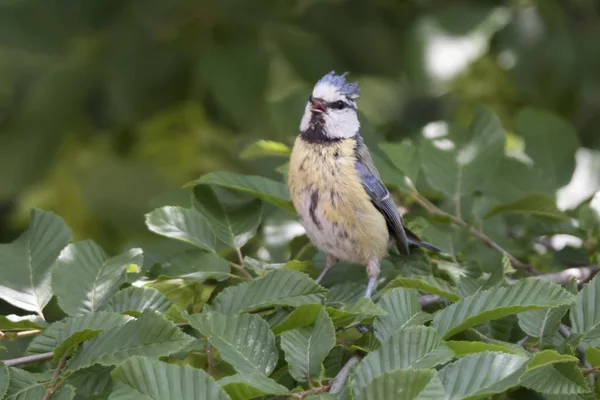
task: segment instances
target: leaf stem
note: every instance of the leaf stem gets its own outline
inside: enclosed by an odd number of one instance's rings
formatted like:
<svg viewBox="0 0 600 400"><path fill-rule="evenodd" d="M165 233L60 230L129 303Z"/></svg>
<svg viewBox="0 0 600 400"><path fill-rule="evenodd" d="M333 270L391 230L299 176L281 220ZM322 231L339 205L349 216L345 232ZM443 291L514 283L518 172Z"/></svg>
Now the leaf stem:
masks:
<svg viewBox="0 0 600 400"><path fill-rule="evenodd" d="M230 261L229 263L231 267L239 271L249 280L253 280L254 278L246 269L246 268L241 265L238 264Z"/></svg>
<svg viewBox="0 0 600 400"><path fill-rule="evenodd" d="M207 374L212 376L214 360L214 357L212 345L209 342L206 347L207 365L207 371L206 369Z"/></svg>
<svg viewBox="0 0 600 400"><path fill-rule="evenodd" d="M463 228L467 229L470 235L480 240L493 249L501 253L506 253L514 267L528 272L533 275L539 275L540 273L532 264L525 264L520 261L486 235L485 233L476 229L468 224L468 223L458 216L452 215L440 209L416 191L412 191L411 197L431 214L438 215L450 219L452 223Z"/></svg>
<svg viewBox="0 0 600 400"><path fill-rule="evenodd" d="M48 388L45 395L42 400L49 400L56 391L58 390L59 386L58 378L66 362L66 356L62 357L53 374L51 380L52 384L50 388Z"/></svg>

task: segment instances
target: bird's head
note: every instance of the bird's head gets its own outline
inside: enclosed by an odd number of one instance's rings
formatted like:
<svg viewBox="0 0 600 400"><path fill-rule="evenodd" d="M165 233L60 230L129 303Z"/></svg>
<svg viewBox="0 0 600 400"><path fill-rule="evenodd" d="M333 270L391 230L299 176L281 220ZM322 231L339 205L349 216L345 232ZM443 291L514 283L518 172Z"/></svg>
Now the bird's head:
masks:
<svg viewBox="0 0 600 400"><path fill-rule="evenodd" d="M300 126L301 133L315 140L323 141L347 138L354 136L358 133L360 126L357 113L357 107L355 99L359 97L359 90L357 82L347 82L345 78L346 73L337 75L332 71L321 78L314 87L311 95L308 100Z"/></svg>

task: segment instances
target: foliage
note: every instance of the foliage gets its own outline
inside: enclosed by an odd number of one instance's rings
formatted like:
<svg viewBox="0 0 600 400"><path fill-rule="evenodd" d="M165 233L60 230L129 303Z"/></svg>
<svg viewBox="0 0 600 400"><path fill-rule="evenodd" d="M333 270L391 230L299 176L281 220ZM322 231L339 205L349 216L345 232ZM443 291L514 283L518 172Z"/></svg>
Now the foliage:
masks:
<svg viewBox="0 0 600 400"><path fill-rule="evenodd" d="M594 2L481 0L376 2L302 1L87 1L74 8L68 1L15 0L0 2L0 360L0 399L287 399L580 399L600 397L600 276L594 276L600 259L600 155L598 95L600 65L598 7ZM445 252L440 255L414 248L407 257L393 251L383 260L380 280L373 299L362 298L366 285L365 266L338 263L319 284L315 280L326 261L299 227L286 184L287 162L306 99L315 80L329 70L348 71L359 81L361 131L383 179L404 215L406 226ZM468 49L454 69L452 48Z"/></svg>
<svg viewBox="0 0 600 400"><path fill-rule="evenodd" d="M91 240L68 243L68 229L56 214L34 209L30 227L16 242L2 245L3 265L11 263L21 268L5 269L1 297L33 315L2 317L4 336L29 343L23 354L43 357L36 369L10 363L0 371L0 390L8 399L49 395L53 398L142 399L188 398L233 399L305 397L372 399L476 399L499 395L514 399L528 398L534 391L542 398L594 396L593 380L600 353L598 305L600 274L580 289L568 277L562 278L561 252L537 253L532 242L550 233L570 233L592 244L600 238L600 224L578 219L583 215L599 217L595 201L572 211L557 211L554 198L546 193L544 198L521 186L524 195L517 202L489 191L486 176L502 173L498 166L510 159L503 147L505 132L490 109L480 108L468 130L451 129L446 137L400 145L427 159L435 151L435 165L423 161L407 166L392 150L399 144L383 143L379 163L388 163L384 180L406 204L420 204L426 215L416 208L405 216L407 224L448 253L436 254L415 250L406 258L391 254L384 260L378 294L372 299L363 299L365 267L341 263L332 270L321 285L313 280L324 264L324 256L301 235L282 243L286 262L275 263L261 255L261 248L273 246L264 234L271 216L283 214L293 221L285 181L228 172L211 173L189 184L194 187L188 206L163 206L147 214L147 228L172 245L166 257L146 263L145 249L131 248L112 258ZM338 389L334 381L351 355L360 359ZM247 153L257 158L270 155L260 142ZM394 185L407 170L413 176L406 186ZM51 307L63 309L64 316L45 321L41 317L57 314ZM512 228L521 232L508 241L501 232ZM440 140L459 143L457 147L439 146ZM372 327L364 334L356 328L361 323ZM541 169L551 179L556 170ZM530 110L525 119L540 115ZM583 366L578 356L590 359ZM284 148L269 142L269 148ZM449 179L439 179L443 170Z"/></svg>

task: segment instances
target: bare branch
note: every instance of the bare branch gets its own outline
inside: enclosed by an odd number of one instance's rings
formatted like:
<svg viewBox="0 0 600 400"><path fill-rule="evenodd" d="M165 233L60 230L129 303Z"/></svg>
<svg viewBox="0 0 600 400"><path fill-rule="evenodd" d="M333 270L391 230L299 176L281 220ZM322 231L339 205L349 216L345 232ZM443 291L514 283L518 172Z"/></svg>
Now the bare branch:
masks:
<svg viewBox="0 0 600 400"><path fill-rule="evenodd" d="M344 386L350 372L351 367L360 361L361 357L354 355L349 359L336 376L331 382L331 387L329 392L334 394L340 392Z"/></svg>
<svg viewBox="0 0 600 400"><path fill-rule="evenodd" d="M49 353L44 353L12 359L2 361L4 364L10 367L34 362L50 360L54 357L54 352L47 352Z"/></svg>

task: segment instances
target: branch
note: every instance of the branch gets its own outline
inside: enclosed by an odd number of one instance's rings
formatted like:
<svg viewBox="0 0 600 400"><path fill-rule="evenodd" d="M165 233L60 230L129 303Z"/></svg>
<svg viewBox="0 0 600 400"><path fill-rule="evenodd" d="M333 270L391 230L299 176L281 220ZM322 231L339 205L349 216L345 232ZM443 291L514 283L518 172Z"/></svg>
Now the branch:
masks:
<svg viewBox="0 0 600 400"><path fill-rule="evenodd" d="M2 361L5 365L10 367L34 362L49 360L54 357L54 352L47 352L49 353L44 353L12 359Z"/></svg>
<svg viewBox="0 0 600 400"><path fill-rule="evenodd" d="M59 386L57 380L66 362L66 356L62 357L59 363L52 376L51 380L52 384L51 387L47 389L46 393L42 400L49 400L56 391L58 390Z"/></svg>
<svg viewBox="0 0 600 400"><path fill-rule="evenodd" d="M335 394L340 392L344 386L350 372L351 367L360 361L361 357L354 355L349 359L336 376L330 383L330 389L329 393Z"/></svg>
<svg viewBox="0 0 600 400"><path fill-rule="evenodd" d="M247 279L249 280L253 280L254 278L246 269L243 265L240 265L236 263L229 261L230 266L244 274Z"/></svg>
<svg viewBox="0 0 600 400"><path fill-rule="evenodd" d="M539 275L540 273L532 264L525 264L520 261L486 235L485 233L474 228L461 218L450 214L440 209L424 197L416 192L411 193L413 199L429 212L429 213L450 219L452 223L463 228L467 229L470 235L480 240L493 249L501 253L506 254L510 260L513 267L526 271L533 275Z"/></svg>

